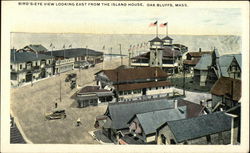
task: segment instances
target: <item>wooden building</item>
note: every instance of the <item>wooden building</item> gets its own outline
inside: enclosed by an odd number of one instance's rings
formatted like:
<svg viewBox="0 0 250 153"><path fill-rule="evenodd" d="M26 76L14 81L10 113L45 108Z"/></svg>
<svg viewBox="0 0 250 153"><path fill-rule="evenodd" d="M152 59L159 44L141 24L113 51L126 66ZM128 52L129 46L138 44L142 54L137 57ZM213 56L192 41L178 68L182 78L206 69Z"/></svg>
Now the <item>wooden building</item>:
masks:
<svg viewBox="0 0 250 153"><path fill-rule="evenodd" d="M39 53L37 54L41 53L44 53L48 51L47 48L46 49L43 45L39 44L32 44L28 45L21 49L16 52L28 52Z"/></svg>
<svg viewBox="0 0 250 153"><path fill-rule="evenodd" d="M55 58L55 65L54 70L55 68L55 74L56 74L72 70L75 68L73 67L78 67L82 64L85 64L86 62L87 61L91 63L97 64L98 63L103 62L103 52L93 51L95 50L84 48L70 48L72 49L57 50L53 51L49 51L44 54L49 55L56 57Z"/></svg>
<svg viewBox="0 0 250 153"><path fill-rule="evenodd" d="M241 79L242 63L242 58L241 54L229 54L218 57L220 58L217 61L217 68L218 78L223 77L228 77L236 79Z"/></svg>
<svg viewBox="0 0 250 153"><path fill-rule="evenodd" d="M165 94L172 93L172 87L171 89L172 84L168 81L167 80L168 74L161 69L157 67L146 67L142 68L120 68L109 70L102 70L96 73L96 77L97 85L98 85L102 88L114 91L114 92L119 99L119 101L124 101L124 99L135 99L144 96L160 94Z"/></svg>
<svg viewBox="0 0 250 153"><path fill-rule="evenodd" d="M114 94L110 91L105 89L100 89L100 87L98 86L87 86L83 88L78 92L77 91L76 100L79 108L90 106L96 106L100 103L105 102L111 102L113 99Z"/></svg>
<svg viewBox="0 0 250 153"><path fill-rule="evenodd" d="M129 128L128 124L127 124L132 117L136 114L142 113L145 112L150 112L163 109L174 108L174 104L173 100L169 100L161 98L162 99L155 99L140 101L123 102L115 103L109 103L106 111L104 115L100 116L102 117L97 116L96 119L95 127L97 128L101 128L104 135L106 135L111 141L116 142L121 138L127 134L129 134Z"/></svg>
<svg viewBox="0 0 250 153"><path fill-rule="evenodd" d="M239 103L241 96L241 80L229 78L230 77L221 77L220 79L216 81L216 82L211 89L212 99L212 108L215 112L215 110L220 110L220 108L224 109L225 110L229 109L239 104Z"/></svg>
<svg viewBox="0 0 250 153"><path fill-rule="evenodd" d="M231 133L231 129L232 117L228 115L223 112L215 112L217 113L213 113L196 117L179 120L168 121L161 125L157 130L157 136L156 140L157 144L164 145L182 145L189 144L196 145L201 144L199 145L214 144L230 144Z"/></svg>
<svg viewBox="0 0 250 153"><path fill-rule="evenodd" d="M155 99L139 101L134 101L118 103L109 103L106 113L104 115L96 117L96 128L102 128L103 133L110 139L115 142L119 142L121 144L149 144L156 143L155 138L157 128L168 120L188 118L196 117L205 114L204 106L199 105L182 99L174 100L170 100L163 98L158 98L160 99Z"/></svg>
<svg viewBox="0 0 250 153"><path fill-rule="evenodd" d="M161 125L167 121L176 120L178 120L186 118L186 111L187 107L185 106L177 107L177 105L174 107L176 107L177 108L159 110L150 112L140 113L134 115L128 123L129 125L129 131L133 136L138 138L142 140L142 141L146 143L155 144L156 129Z"/></svg>
<svg viewBox="0 0 250 153"><path fill-rule="evenodd" d="M187 51L187 47L183 45L179 44L172 44L173 39L168 36L167 36L162 39L158 38L160 37L156 37L148 42L150 42L150 50L145 53L139 55L131 58L131 63L129 64L133 67L159 67L168 72L178 72L181 61L182 54L186 52Z"/></svg>
<svg viewBox="0 0 250 153"><path fill-rule="evenodd" d="M11 82L11 86L15 87L27 82L31 82L48 77L53 75L53 61L54 57L42 54L35 53L31 52L18 52L14 49L11 50L10 62Z"/></svg>
<svg viewBox="0 0 250 153"><path fill-rule="evenodd" d="M203 51L202 52L201 47L198 52L187 52L186 55L186 59L183 59L183 66L185 66L185 67L189 72L193 72L194 68L196 65L200 60L202 56L202 55L207 54L212 54L212 51Z"/></svg>

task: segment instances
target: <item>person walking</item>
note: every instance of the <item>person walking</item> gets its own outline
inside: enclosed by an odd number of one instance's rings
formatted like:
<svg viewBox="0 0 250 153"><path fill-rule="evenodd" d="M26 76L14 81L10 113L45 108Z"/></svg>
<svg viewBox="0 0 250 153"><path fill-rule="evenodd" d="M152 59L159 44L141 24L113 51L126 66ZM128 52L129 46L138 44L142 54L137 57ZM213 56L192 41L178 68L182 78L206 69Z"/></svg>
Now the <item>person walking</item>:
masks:
<svg viewBox="0 0 250 153"><path fill-rule="evenodd" d="M77 120L77 126L80 126L81 122L79 117Z"/></svg>

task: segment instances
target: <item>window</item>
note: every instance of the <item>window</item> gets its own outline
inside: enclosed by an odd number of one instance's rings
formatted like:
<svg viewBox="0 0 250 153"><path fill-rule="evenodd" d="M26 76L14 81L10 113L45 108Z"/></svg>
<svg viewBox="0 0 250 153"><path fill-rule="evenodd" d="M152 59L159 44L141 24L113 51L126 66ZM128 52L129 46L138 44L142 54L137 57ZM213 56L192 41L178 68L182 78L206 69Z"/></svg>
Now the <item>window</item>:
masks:
<svg viewBox="0 0 250 153"><path fill-rule="evenodd" d="M165 86L161 87L164 89L165 89Z"/></svg>
<svg viewBox="0 0 250 153"><path fill-rule="evenodd" d="M170 144L176 144L176 142L172 139L170 139Z"/></svg>
<svg viewBox="0 0 250 153"><path fill-rule="evenodd" d="M128 94L131 94L131 90L130 91L129 89Z"/></svg>
<svg viewBox="0 0 250 153"><path fill-rule="evenodd" d="M148 89L151 90L151 87Z"/></svg>
<svg viewBox="0 0 250 153"><path fill-rule="evenodd" d="M158 90L158 87L156 87L156 90Z"/></svg>
<svg viewBox="0 0 250 153"><path fill-rule="evenodd" d="M22 63L20 66L20 71L22 68Z"/></svg>
<svg viewBox="0 0 250 153"><path fill-rule="evenodd" d="M206 136L207 142L209 144L211 144L211 136L209 135Z"/></svg>
<svg viewBox="0 0 250 153"><path fill-rule="evenodd" d="M11 64L10 67L11 71L13 67L12 66Z"/></svg>
<svg viewBox="0 0 250 153"><path fill-rule="evenodd" d="M162 133L161 135L161 140L162 144L166 144L166 138Z"/></svg>

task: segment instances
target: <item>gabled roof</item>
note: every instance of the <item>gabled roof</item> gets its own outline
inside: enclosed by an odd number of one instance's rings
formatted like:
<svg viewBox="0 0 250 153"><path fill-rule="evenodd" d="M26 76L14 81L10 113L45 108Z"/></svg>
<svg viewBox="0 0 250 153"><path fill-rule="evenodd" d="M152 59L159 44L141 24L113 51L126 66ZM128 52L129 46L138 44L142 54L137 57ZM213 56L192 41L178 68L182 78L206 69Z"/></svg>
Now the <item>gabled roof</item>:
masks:
<svg viewBox="0 0 250 153"><path fill-rule="evenodd" d="M156 37L153 39L148 42L159 42L163 43L164 41L157 36L158 37Z"/></svg>
<svg viewBox="0 0 250 153"><path fill-rule="evenodd" d="M156 111L149 112L137 114L136 115L135 117L137 117L143 130L146 135L150 134L155 133L157 128L161 125L167 121L170 121L182 119L186 118L186 111L187 107L185 106L180 106L182 107L177 107L177 109L167 109Z"/></svg>
<svg viewBox="0 0 250 153"><path fill-rule="evenodd" d="M172 121L168 121L167 123L175 138L178 143L188 140L190 140L217 133L227 131L231 129L231 117L227 115L223 112L215 112L215 113L204 115L198 117L186 119Z"/></svg>
<svg viewBox="0 0 250 153"><path fill-rule="evenodd" d="M218 61L217 62L218 70L220 74L224 77L229 77L228 71L229 67L231 64L233 60L233 59L237 59L236 60L239 65L241 70L242 70L242 59L241 54L229 54L221 56L220 56Z"/></svg>
<svg viewBox="0 0 250 153"><path fill-rule="evenodd" d="M182 99L178 99L178 107L185 106L187 106L187 116L185 117L189 118L196 117L201 115L203 110L204 110L205 107L201 105L195 103Z"/></svg>
<svg viewBox="0 0 250 153"><path fill-rule="evenodd" d="M27 47L37 52L44 52L48 51L43 45L39 44L30 44L30 45L23 47L26 48Z"/></svg>
<svg viewBox="0 0 250 153"><path fill-rule="evenodd" d="M227 77L220 77L215 83L211 89L210 93L219 96L229 96L229 98L233 97L233 100L238 101L240 100L241 96L241 80L231 78ZM232 86L232 82L233 84L233 89ZM233 91L233 96L232 94Z"/></svg>
<svg viewBox="0 0 250 153"><path fill-rule="evenodd" d="M173 40L171 37L167 36L166 36L161 40Z"/></svg>
<svg viewBox="0 0 250 153"><path fill-rule="evenodd" d="M134 101L130 102L110 103L109 103L106 114L107 115L111 118L112 122L111 124L111 128L116 129L121 129L128 128L128 122L135 114L153 111L171 108L175 107L174 106L173 100L161 99L153 99L155 100L137 101L139 102Z"/></svg>
<svg viewBox="0 0 250 153"><path fill-rule="evenodd" d="M108 77L108 79L114 82L134 81L135 80L154 78L165 78L169 75L166 72L159 68L149 67L143 67L141 68L135 68L121 69L103 70L96 73L96 75L97 75L102 72Z"/></svg>
<svg viewBox="0 0 250 153"><path fill-rule="evenodd" d="M212 58L211 54L203 54L201 58L194 68L194 69L201 70L208 70L208 67L212 65Z"/></svg>
<svg viewBox="0 0 250 153"><path fill-rule="evenodd" d="M49 56L44 54L38 54L31 52L16 52L13 50L12 49L10 59L12 63L19 63L31 61L35 61L45 59L50 59L54 58L53 56Z"/></svg>
<svg viewBox="0 0 250 153"><path fill-rule="evenodd" d="M89 55L90 56L98 56L103 55L103 52L95 51L91 49L81 48L71 48L73 49L58 50L52 51L52 54L51 51L46 52L45 54L47 55L51 55L57 57L63 57L65 56L67 58L77 57Z"/></svg>

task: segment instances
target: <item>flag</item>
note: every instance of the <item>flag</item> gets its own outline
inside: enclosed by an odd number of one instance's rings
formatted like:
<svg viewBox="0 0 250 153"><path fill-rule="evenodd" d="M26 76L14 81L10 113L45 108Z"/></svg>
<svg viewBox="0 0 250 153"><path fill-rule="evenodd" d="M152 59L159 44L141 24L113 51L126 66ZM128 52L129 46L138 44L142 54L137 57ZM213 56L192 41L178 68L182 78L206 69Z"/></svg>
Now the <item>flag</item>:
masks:
<svg viewBox="0 0 250 153"><path fill-rule="evenodd" d="M51 43L50 46L51 47L54 45Z"/></svg>
<svg viewBox="0 0 250 153"><path fill-rule="evenodd" d="M105 44L102 49L103 50L105 50Z"/></svg>
<svg viewBox="0 0 250 153"><path fill-rule="evenodd" d="M155 23L150 23L149 27L150 25L150 27L155 26L157 25L158 21L153 22Z"/></svg>
<svg viewBox="0 0 250 153"><path fill-rule="evenodd" d="M70 43L69 48L72 48L72 44L71 45Z"/></svg>
<svg viewBox="0 0 250 153"><path fill-rule="evenodd" d="M65 43L63 46L63 49L65 49Z"/></svg>
<svg viewBox="0 0 250 153"><path fill-rule="evenodd" d="M166 23L160 24L160 27L166 27L168 23L167 21Z"/></svg>

